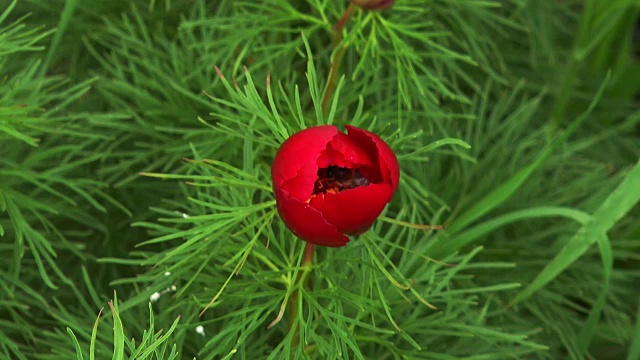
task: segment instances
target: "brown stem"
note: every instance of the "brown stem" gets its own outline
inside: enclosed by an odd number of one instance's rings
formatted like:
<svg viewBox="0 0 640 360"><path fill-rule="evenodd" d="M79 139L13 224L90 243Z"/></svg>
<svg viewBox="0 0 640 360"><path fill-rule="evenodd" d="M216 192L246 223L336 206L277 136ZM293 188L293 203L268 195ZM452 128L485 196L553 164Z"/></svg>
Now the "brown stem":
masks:
<svg viewBox="0 0 640 360"><path fill-rule="evenodd" d="M334 27L334 40L336 35L341 37L342 35L342 30L352 15L355 8L354 8L353 4L350 3L348 7L338 21Z"/></svg>
<svg viewBox="0 0 640 360"><path fill-rule="evenodd" d="M354 5L350 3L348 7L338 21L334 27L332 37L334 49L337 49L332 60L329 76L327 84L327 88L322 101L322 109L325 110L334 93L339 72L343 57L346 50L346 46L341 46L342 38L343 40L342 30L351 17L355 9Z"/></svg>
<svg viewBox="0 0 640 360"><path fill-rule="evenodd" d="M339 70L341 63L343 57L347 47L343 47L339 48L335 54L331 67L328 82L327 87L322 103L322 109L325 110L334 93L338 76Z"/></svg>
<svg viewBox="0 0 640 360"><path fill-rule="evenodd" d="M305 245L302 263L302 267L294 284L294 289L289 300L288 313L288 331L293 333L293 337L291 343L292 350L299 345L299 323L294 322L298 315L299 307L299 287L303 282L303 286L311 287L311 279L309 275L313 262L315 249L315 245L308 242ZM304 283L306 278L306 284Z"/></svg>
<svg viewBox="0 0 640 360"><path fill-rule="evenodd" d="M307 242L304 249L303 259L302 266L305 267L310 266L313 262L314 255L315 249L315 244L309 243Z"/></svg>

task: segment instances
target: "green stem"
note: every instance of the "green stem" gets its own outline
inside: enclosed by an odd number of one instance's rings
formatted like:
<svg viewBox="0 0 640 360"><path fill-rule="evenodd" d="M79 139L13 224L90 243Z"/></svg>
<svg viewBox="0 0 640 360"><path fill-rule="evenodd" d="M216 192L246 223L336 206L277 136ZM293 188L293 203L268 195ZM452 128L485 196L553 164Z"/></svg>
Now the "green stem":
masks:
<svg viewBox="0 0 640 360"><path fill-rule="evenodd" d="M350 4L336 24L333 29L332 39L334 48L336 51L332 60L327 86L322 102L322 109L325 110L334 93L342 60L346 51L347 47L341 44L343 37L342 32L344 27L353 14L355 7L350 2Z"/></svg>
<svg viewBox="0 0 640 360"><path fill-rule="evenodd" d="M291 343L291 348L292 350L299 345L299 322L295 321L298 316L299 308L299 298L300 286L310 286L311 284L309 275L312 267L315 250L315 245L308 242L305 245L302 263L302 270L299 274L294 284L294 289L289 300L288 311L288 332L293 332L293 337Z"/></svg>
<svg viewBox="0 0 640 360"><path fill-rule="evenodd" d="M592 21L592 14L595 9L596 4L592 1L585 1L585 9L581 17L577 36L573 47L569 64L567 66L559 93L552 112L552 119L557 126L564 127L564 117L575 90L575 83L578 76L579 69L586 56L584 50L586 41L590 39L590 35L589 28Z"/></svg>

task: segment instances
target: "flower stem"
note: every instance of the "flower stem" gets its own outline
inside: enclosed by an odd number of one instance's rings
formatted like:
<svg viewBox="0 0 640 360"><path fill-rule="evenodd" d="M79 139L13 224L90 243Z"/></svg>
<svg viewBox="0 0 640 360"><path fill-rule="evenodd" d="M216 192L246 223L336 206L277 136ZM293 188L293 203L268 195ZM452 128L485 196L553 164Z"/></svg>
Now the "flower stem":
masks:
<svg viewBox="0 0 640 360"><path fill-rule="evenodd" d="M342 30L348 21L351 17L355 8L354 7L352 3L351 2L343 14L334 27L334 40L338 37L339 37L338 42L342 39Z"/></svg>
<svg viewBox="0 0 640 360"><path fill-rule="evenodd" d="M339 72L343 57L347 47L345 46L341 46L342 38L343 40L342 30L351 17L354 11L354 5L350 3L348 7L333 28L332 38L333 46L336 51L332 60L327 86L327 88L322 101L322 109L325 110L334 93Z"/></svg>
<svg viewBox="0 0 640 360"><path fill-rule="evenodd" d="M288 313L288 331L293 333L293 337L291 343L292 350L299 345L299 322L294 321L298 317L299 307L299 296L300 286L304 286L311 287L311 281L310 272L312 267L315 249L315 245L307 242L306 241L305 245L302 263L302 270L299 274L294 284L294 289L289 300Z"/></svg>
<svg viewBox="0 0 640 360"><path fill-rule="evenodd" d="M313 262L314 255L315 249L315 244L310 243L306 243L304 250L303 259L303 260L302 264L304 268L309 267Z"/></svg>
<svg viewBox="0 0 640 360"><path fill-rule="evenodd" d="M294 284L294 289L288 303L288 332L293 332L293 337L291 343L292 350L299 345L299 322L295 321L298 315L300 299L300 286L312 287L312 280L310 274L313 262L315 250L315 245L306 241L303 255L302 266L302 270L299 274ZM333 46L336 52L332 60L327 86L322 102L322 109L325 110L335 90L338 75L343 57L346 50L346 46L341 46L342 38L342 30L351 17L354 11L354 6L350 3L348 7L333 28L332 38Z"/></svg>

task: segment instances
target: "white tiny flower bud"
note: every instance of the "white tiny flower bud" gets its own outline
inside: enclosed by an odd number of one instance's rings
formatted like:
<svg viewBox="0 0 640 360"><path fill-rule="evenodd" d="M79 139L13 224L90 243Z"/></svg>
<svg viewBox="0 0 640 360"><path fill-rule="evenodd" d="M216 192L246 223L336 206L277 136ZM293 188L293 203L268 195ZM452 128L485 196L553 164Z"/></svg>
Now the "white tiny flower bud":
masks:
<svg viewBox="0 0 640 360"><path fill-rule="evenodd" d="M204 328L202 325L198 325L200 326L197 326L195 330L196 330L197 333L203 336L205 335Z"/></svg>

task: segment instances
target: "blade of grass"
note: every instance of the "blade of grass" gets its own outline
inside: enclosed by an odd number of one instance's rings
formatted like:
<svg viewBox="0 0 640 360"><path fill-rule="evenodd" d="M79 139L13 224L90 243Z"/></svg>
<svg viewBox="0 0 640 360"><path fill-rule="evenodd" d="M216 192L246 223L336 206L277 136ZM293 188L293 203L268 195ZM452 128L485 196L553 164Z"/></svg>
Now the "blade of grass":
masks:
<svg viewBox="0 0 640 360"><path fill-rule="evenodd" d="M99 313L94 324L92 331L90 343L90 348L89 352L90 360L95 360L95 349L96 343L97 333L100 317L104 308L101 308Z"/></svg>
<svg viewBox="0 0 640 360"><path fill-rule="evenodd" d="M517 221L530 220L551 217L561 217L571 219L581 224L585 224L590 218L588 214L575 209L560 207L536 207L517 211L505 214L474 226L463 232L459 235L448 240L446 244L442 245L438 250L444 253L452 252L463 247L471 244L479 238L499 228Z"/></svg>
<svg viewBox="0 0 640 360"><path fill-rule="evenodd" d="M60 20L57 26L56 31L48 48L48 52L41 68L41 75L43 78L55 54L57 53L58 47L64 35L66 29L71 21L74 12L78 4L78 0L67 0L64 7L60 17Z"/></svg>
<svg viewBox="0 0 640 360"><path fill-rule="evenodd" d="M151 357L152 353L157 352L160 346L165 345L169 338L174 332L180 320L180 316L178 316L171 326L167 332L157 339L152 343L148 345L145 351L140 354L137 358L144 359Z"/></svg>
<svg viewBox="0 0 640 360"><path fill-rule="evenodd" d="M75 335L72 330L68 327L66 329L67 332L71 338L76 352L77 360L83 360L82 350L81 349L77 339Z"/></svg>
<svg viewBox="0 0 640 360"><path fill-rule="evenodd" d="M17 2L17 0L13 0L6 8L1 14L0 12L0 24L7 18L12 11L15 6L16 6Z"/></svg>
<svg viewBox="0 0 640 360"><path fill-rule="evenodd" d="M636 321L634 333L631 345L628 352L626 360L640 360L640 298L639 296L638 307L636 317Z"/></svg>
<svg viewBox="0 0 640 360"><path fill-rule="evenodd" d="M607 296L609 291L611 275L613 270L613 250L609 238L604 234L600 234L596 239L601 255L604 272L604 277L603 284L600 290L598 297L592 307L587 320L582 327L577 339L577 346L586 354L596 332L604 307L606 304Z"/></svg>
<svg viewBox="0 0 640 360"><path fill-rule="evenodd" d="M307 38L303 32L301 35L306 50L307 60L307 69L306 76L308 81L309 89L309 94L312 100L316 115L316 124L324 124L325 122L321 102L322 104L322 95L319 88L318 82L319 82L315 68L315 64L313 58L314 56Z"/></svg>
<svg viewBox="0 0 640 360"><path fill-rule="evenodd" d="M112 315L114 323L114 349L113 353L112 360L124 360L124 355L125 339L123 326L118 310L117 298L114 292L114 299L108 303L112 311Z"/></svg>
<svg viewBox="0 0 640 360"><path fill-rule="evenodd" d="M479 201L470 209L463 214L450 225L449 224L447 233L451 236L459 232L467 226L499 206L514 195L530 176L535 171L550 157L557 148L567 140L570 135L574 133L589 116L599 102L610 79L609 73L598 90L588 108L579 116L575 119L571 125L528 166L522 169L504 183L496 187L496 189Z"/></svg>
<svg viewBox="0 0 640 360"><path fill-rule="evenodd" d="M531 284L516 295L509 304L513 305L525 300L541 289L565 270L587 251L593 243L600 237L606 237L606 233L625 215L631 210L640 199L640 191L637 190L640 183L640 160L625 177L621 184L614 190L594 213L590 221L580 228L552 261L547 264L540 274L535 278ZM611 255L603 254L603 257Z"/></svg>

